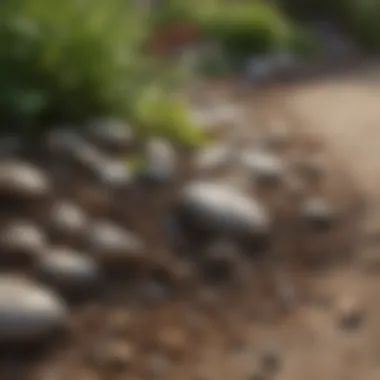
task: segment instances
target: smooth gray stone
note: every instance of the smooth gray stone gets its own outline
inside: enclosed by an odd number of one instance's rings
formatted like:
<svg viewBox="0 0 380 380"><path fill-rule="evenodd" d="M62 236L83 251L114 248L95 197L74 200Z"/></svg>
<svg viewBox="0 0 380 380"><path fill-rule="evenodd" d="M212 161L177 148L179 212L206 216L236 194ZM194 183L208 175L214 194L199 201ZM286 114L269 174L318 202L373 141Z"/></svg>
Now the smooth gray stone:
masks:
<svg viewBox="0 0 380 380"><path fill-rule="evenodd" d="M25 279L15 278L10 275L0 275L0 342L13 344L16 343L20 344L37 342L65 325L68 321L69 313L63 301L47 289L41 286L35 284Z"/></svg>
<svg viewBox="0 0 380 380"><path fill-rule="evenodd" d="M265 207L259 202L247 196L242 192L230 186L206 181L196 181L185 186L180 195L179 204L180 211L187 224L199 230L212 233L223 234L234 236L252 236L270 233L271 219Z"/></svg>
<svg viewBox="0 0 380 380"><path fill-rule="evenodd" d="M13 199L30 200L38 199L48 195L51 189L51 184L49 179L42 171L30 164L19 161L4 161L0 163L0 197L3 196L8 197Z"/></svg>
<svg viewBox="0 0 380 380"><path fill-rule="evenodd" d="M100 268L94 259L69 248L53 248L46 251L39 259L36 268L38 275L48 284L58 289L59 291L68 292L75 294L94 291L98 286L102 279L102 274Z"/></svg>
<svg viewBox="0 0 380 380"><path fill-rule="evenodd" d="M21 221L14 221L4 225L0 232L0 263L4 263L33 262L46 247L47 241L44 232L31 222Z"/></svg>
<svg viewBox="0 0 380 380"><path fill-rule="evenodd" d="M101 220L94 223L89 229L87 236L87 246L90 253L105 266L127 265L135 260L140 260L143 256L144 245L140 238L128 231L111 222L105 220Z"/></svg>
<svg viewBox="0 0 380 380"><path fill-rule="evenodd" d="M118 151L128 149L133 145L134 141L134 135L131 126L121 121L112 119L103 118L91 122L86 131L86 134L90 140L102 147L108 150L114 150Z"/></svg>

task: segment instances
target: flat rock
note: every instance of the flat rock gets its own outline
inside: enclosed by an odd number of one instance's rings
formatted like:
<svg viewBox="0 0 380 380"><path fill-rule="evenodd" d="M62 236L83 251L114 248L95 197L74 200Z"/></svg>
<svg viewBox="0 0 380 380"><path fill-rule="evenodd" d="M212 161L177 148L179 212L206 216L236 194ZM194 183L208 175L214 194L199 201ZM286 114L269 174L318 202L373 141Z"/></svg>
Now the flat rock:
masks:
<svg viewBox="0 0 380 380"><path fill-rule="evenodd" d="M48 222L48 228L51 233L56 237L63 238L80 238L85 232L86 228L88 224L88 219L86 213L78 206L70 202L66 201L59 201L53 205L50 214Z"/></svg>
<svg viewBox="0 0 380 380"><path fill-rule="evenodd" d="M144 155L145 163L142 173L142 178L148 181L159 184L171 182L175 177L177 165L177 160L175 150L170 144L170 143L162 139L153 139L147 142Z"/></svg>
<svg viewBox="0 0 380 380"><path fill-rule="evenodd" d="M36 266L36 270L41 279L58 290L68 294L74 294L74 295L92 292L98 287L102 279L101 269L94 259L69 248L52 248L47 250L40 257Z"/></svg>
<svg viewBox="0 0 380 380"><path fill-rule="evenodd" d="M127 124L123 122L118 120L110 119L103 118L103 119L94 120L88 127L86 133L87 137L96 144L100 147L112 152L117 151L123 151L127 149L131 148L134 142L134 135L131 127Z"/></svg>
<svg viewBox="0 0 380 380"><path fill-rule="evenodd" d="M318 231L322 231L329 230L333 226L336 221L337 217L336 211L334 209L329 203L328 201L321 197L311 197L306 199L301 206L301 215L303 219L307 224L313 228Z"/></svg>
<svg viewBox="0 0 380 380"><path fill-rule="evenodd" d="M122 161L113 159L104 159L98 161L97 165L93 168L95 176L99 183L111 189L126 189L130 187L134 182L134 176L130 169L128 168L127 164Z"/></svg>
<svg viewBox="0 0 380 380"><path fill-rule="evenodd" d="M128 263L132 265L141 262L144 258L143 251L144 245L140 238L128 231L111 222L105 220L101 220L94 223L89 229L87 236L87 240L89 252L106 267L128 266Z"/></svg>
<svg viewBox="0 0 380 380"><path fill-rule="evenodd" d="M232 148L224 145L216 145L218 146L207 147L198 151L195 156L193 162L194 169L197 174L208 174L228 167L233 161L233 153Z"/></svg>
<svg viewBox="0 0 380 380"><path fill-rule="evenodd" d="M278 184L282 182L286 174L286 166L282 160L275 155L262 150L252 151L243 152L241 156L241 162L253 179L259 183L266 184Z"/></svg>
<svg viewBox="0 0 380 380"><path fill-rule="evenodd" d="M13 221L2 227L0 234L0 262L5 263L18 263L33 262L44 249L45 249L47 242L44 232L32 223L25 221Z"/></svg>
<svg viewBox="0 0 380 380"><path fill-rule="evenodd" d="M30 200L30 201L42 198L50 193L51 185L49 178L40 170L31 164L19 161L5 161L0 163L0 197L6 197L7 199L26 200Z"/></svg>
<svg viewBox="0 0 380 380"><path fill-rule="evenodd" d="M62 327L68 322L68 312L64 303L56 296L51 292L44 288L26 280L19 278L15 278L9 275L2 275L0 278L0 343L20 344L36 342L46 337L57 329Z"/></svg>

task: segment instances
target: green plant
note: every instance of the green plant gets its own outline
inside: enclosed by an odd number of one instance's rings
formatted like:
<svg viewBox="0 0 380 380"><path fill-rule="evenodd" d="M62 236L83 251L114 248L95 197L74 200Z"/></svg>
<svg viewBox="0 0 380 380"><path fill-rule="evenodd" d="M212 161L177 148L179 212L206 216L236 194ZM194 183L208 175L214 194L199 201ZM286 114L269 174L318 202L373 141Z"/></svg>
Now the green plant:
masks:
<svg viewBox="0 0 380 380"><path fill-rule="evenodd" d="M129 120L136 115L141 115L141 96L152 83L162 89L162 95L169 92L185 79L184 73L149 55L143 50L153 27L149 15L135 7L136 3L131 0L67 0L60 2L48 0L3 0L0 4L0 111L1 126L0 132L38 133L53 124L71 122L76 125L97 116L110 116ZM149 119L144 119L144 133L156 132L160 128L170 137L179 138L192 138L190 131L176 130L190 128L184 119L185 115L174 117L169 127L162 124L162 116L153 112Z"/></svg>
<svg viewBox="0 0 380 380"><path fill-rule="evenodd" d="M219 42L225 50L238 59L254 54L259 54L268 52L277 49L283 49L291 46L293 34L292 24L279 9L271 5L260 2L248 2L246 3L234 2L224 4L210 12L205 13L202 19L202 27L206 35Z"/></svg>
<svg viewBox="0 0 380 380"><path fill-rule="evenodd" d="M134 84L134 75L140 64L139 47L147 31L142 14L128 12L128 8L123 0L112 0L108 2L91 0L54 2L47 0L16 0L12 2L3 2L0 6L0 80L2 85L0 96L0 118L8 124L19 128L34 127L39 124L57 119L80 120L99 113L111 113L122 114L129 94Z"/></svg>
<svg viewBox="0 0 380 380"><path fill-rule="evenodd" d="M203 129L192 120L187 102L181 97L171 93L164 92L161 87L153 86L148 86L141 91L136 99L134 110L133 119L140 127L141 135L152 135L169 137L174 140L187 146L192 147L201 145L208 142Z"/></svg>

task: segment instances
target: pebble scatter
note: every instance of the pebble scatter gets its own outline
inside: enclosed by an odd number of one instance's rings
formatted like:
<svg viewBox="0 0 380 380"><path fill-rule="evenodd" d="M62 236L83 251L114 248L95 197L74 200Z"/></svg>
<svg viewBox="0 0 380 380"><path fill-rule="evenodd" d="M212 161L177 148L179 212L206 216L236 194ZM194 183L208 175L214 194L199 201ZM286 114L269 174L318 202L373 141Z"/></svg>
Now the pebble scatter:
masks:
<svg viewBox="0 0 380 380"><path fill-rule="evenodd" d="M178 370L191 375L203 359L223 363L222 348L228 346L227 341L244 340L245 334L236 331L247 322L262 318L281 318L275 295L279 293L272 275L292 268L295 258L304 255L302 250L310 230L317 233L323 243L316 255L331 255L330 243L336 250L340 242L330 238L342 222L339 212L342 208L326 189L335 188L323 185L338 179L328 174L318 160L302 156L291 131L281 120L260 126L259 142L237 141L235 130L232 142L222 135L229 127L234 128L245 120L240 110L224 104L216 108L195 113L198 121L202 121L211 140L208 146L185 150L161 137L142 141L134 136L132 127L116 120L99 119L82 128L59 126L43 136L33 160L33 148L23 141L14 148L0 150L0 342L21 348L27 343L46 343L61 347L57 362L58 373L65 374L71 368L93 379L141 378L143 372L156 379L161 372L175 377ZM282 370L282 352L252 354L261 363L257 372L247 368L248 377L266 379ZM359 315L355 308L335 313L338 326L343 329L355 328ZM208 347L218 347L220 357L207 359L211 354L202 351ZM1 141L19 141L17 137L7 136ZM64 344L61 335L54 335L66 330ZM237 351L245 350L242 342ZM184 363L192 363L187 369Z"/></svg>

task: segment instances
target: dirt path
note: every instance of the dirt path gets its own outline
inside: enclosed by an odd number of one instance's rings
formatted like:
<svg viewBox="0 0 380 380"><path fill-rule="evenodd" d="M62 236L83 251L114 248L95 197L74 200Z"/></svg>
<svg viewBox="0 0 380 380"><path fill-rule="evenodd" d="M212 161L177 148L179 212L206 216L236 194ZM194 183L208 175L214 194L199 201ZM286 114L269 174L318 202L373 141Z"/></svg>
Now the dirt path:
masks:
<svg viewBox="0 0 380 380"><path fill-rule="evenodd" d="M341 78L294 86L285 90L282 99L288 107L312 133L320 134L329 149L344 165L367 201L367 219L371 230L379 231L380 225L380 95L380 70L372 70ZM354 265L349 271L343 271L341 275L333 274L330 283L324 279L321 283L325 285L328 293L335 291L342 294L350 287L361 292L356 299L361 299L367 314L369 322L359 336L346 337L330 330L330 322L322 313L312 313L302 317L302 321L313 330L318 331L318 338L314 348L304 355L305 378L348 379L379 378L379 359L375 357L378 350L379 339L378 318L380 309L375 305L379 303L378 291L380 282L378 276L369 276ZM372 252L377 256L378 246L365 243L359 256ZM291 375L293 379L302 378L302 370L298 363L297 367ZM342 274L343 283L339 279Z"/></svg>
<svg viewBox="0 0 380 380"><path fill-rule="evenodd" d="M314 285L320 303L307 303L299 308L287 319L276 325L270 324L256 325L252 340L259 345L261 341L274 343L281 353L281 370L269 377L255 377L252 373L252 360L247 361L246 354L237 353L237 357L220 360L232 371L234 377L241 379L299 380L310 379L343 380L380 379L380 330L378 322L380 318L380 283L379 270L380 266L379 245L365 236L357 251L356 259L346 267L330 271L309 279ZM342 165L352 178L353 182L366 201L368 213L363 220L370 221L369 226L380 232L380 70L367 69L360 73L329 79L277 88L263 97L261 93L254 99L248 97L247 109L264 117L275 114L283 105L306 132L319 135L329 151ZM346 316L352 317L361 316L365 322L357 329L346 329L339 326L340 320ZM242 132L250 136L254 127L252 121Z"/></svg>
<svg viewBox="0 0 380 380"><path fill-rule="evenodd" d="M290 109L296 113L305 125L315 132L320 133L330 149L343 163L353 176L359 188L365 195L374 217L379 218L380 210L380 161L379 157L380 143L380 70L377 72L372 70L335 80L331 79L312 84L294 86L285 92L285 101Z"/></svg>

